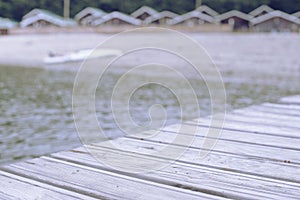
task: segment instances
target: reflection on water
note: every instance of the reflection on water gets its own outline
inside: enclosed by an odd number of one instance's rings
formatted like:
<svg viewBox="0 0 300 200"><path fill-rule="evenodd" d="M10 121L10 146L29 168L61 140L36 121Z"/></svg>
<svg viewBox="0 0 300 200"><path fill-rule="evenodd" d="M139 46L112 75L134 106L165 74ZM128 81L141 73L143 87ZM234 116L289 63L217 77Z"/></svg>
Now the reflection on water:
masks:
<svg viewBox="0 0 300 200"><path fill-rule="evenodd" d="M76 132L72 112L72 94L73 84L76 73L71 71L55 71L39 69L34 69L14 67L1 67L0 70L0 133L1 137L0 144L0 164L37 156L75 147L81 144ZM223 71L223 75L227 92L227 108L228 110L268 101L275 101L280 97L300 93L299 87L296 83L298 79L293 74L281 76L272 74L268 76L265 74L247 74L247 76L237 78L237 76L229 71ZM169 124L179 122L181 116L179 104L175 96L165 88L154 84L150 84L139 88L133 95L130 102L130 113L133 120L139 125L145 125L149 124L149 108L155 104L162 104L166 111L168 117L166 123ZM110 107L110 88L114 83L118 77L115 73L111 73L106 76L105 84L98 89L96 95L96 106L99 122L109 136L115 137L123 134L114 123ZM197 95L200 100L200 104L201 116L205 116L210 114L210 101L206 86L200 85ZM194 109L192 104L190 110Z"/></svg>

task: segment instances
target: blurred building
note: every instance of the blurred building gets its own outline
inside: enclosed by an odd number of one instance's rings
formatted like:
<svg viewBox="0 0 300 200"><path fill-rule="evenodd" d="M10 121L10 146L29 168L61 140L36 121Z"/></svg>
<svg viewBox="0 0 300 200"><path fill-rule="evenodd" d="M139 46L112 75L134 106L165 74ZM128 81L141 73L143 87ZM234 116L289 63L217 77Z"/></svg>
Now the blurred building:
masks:
<svg viewBox="0 0 300 200"><path fill-rule="evenodd" d="M84 9L77 14L75 15L75 19L79 25L87 26L91 25L92 21L96 18L102 17L103 16L107 14L107 13L100 9L91 7L88 7Z"/></svg>
<svg viewBox="0 0 300 200"><path fill-rule="evenodd" d="M193 27L206 24L211 24L215 22L213 17L207 15L195 10L185 14L177 17L169 21L169 25L185 25L189 27Z"/></svg>
<svg viewBox="0 0 300 200"><path fill-rule="evenodd" d="M275 10L270 7L266 5L263 5L259 7L250 12L249 15L253 16L254 17L259 17L263 15L267 14L274 11Z"/></svg>
<svg viewBox="0 0 300 200"><path fill-rule="evenodd" d="M17 26L17 23L16 22L11 20L7 18L1 18L0 16L0 35L7 35L9 32L9 30Z"/></svg>
<svg viewBox="0 0 300 200"><path fill-rule="evenodd" d="M250 20L254 17L236 10L233 10L217 16L215 18L218 24L227 24L231 26L234 31L248 31L250 26Z"/></svg>
<svg viewBox="0 0 300 200"><path fill-rule="evenodd" d="M185 14L179 15L170 11L166 11L158 12L154 9L147 6L143 6L139 8L130 15L116 11L109 13L97 8L87 7L75 15L75 20L67 19L46 10L38 9L34 9L25 15L24 15L20 24L21 27L47 27L51 26L58 27L70 27L75 26L78 24L83 27L87 26L96 27L105 25L105 29L98 29L104 31L110 30L108 26L112 26L112 30L122 30L117 28L120 26L144 26L151 25L164 26L181 30L198 31L242 31L269 32L271 31L284 32L288 31L293 32L299 31L300 11L293 14L290 14L275 10L267 5L263 5L255 9L248 14L235 10L220 14L206 5L201 5L194 10ZM2 33L8 32L3 28Z"/></svg>
<svg viewBox="0 0 300 200"><path fill-rule="evenodd" d="M295 16L285 13L281 11L274 11L269 13L253 19L251 21L251 30L257 32L298 32L300 27L300 19Z"/></svg>
<svg viewBox="0 0 300 200"><path fill-rule="evenodd" d="M154 15L158 13L156 10L147 6L143 6L132 13L131 16L137 19L139 19L143 21L147 18Z"/></svg>
<svg viewBox="0 0 300 200"><path fill-rule="evenodd" d="M300 11L297 12L291 15L298 17L299 19L300 17Z"/></svg>
<svg viewBox="0 0 300 200"><path fill-rule="evenodd" d="M142 21L133 17L120 12L115 11L115 12L110 13L98 18L96 18L92 21L91 25L93 26L106 25L128 25L137 26L142 25Z"/></svg>
<svg viewBox="0 0 300 200"><path fill-rule="evenodd" d="M34 9L22 17L22 21L20 22L20 26L23 27L32 27L36 28L53 26L56 27L65 27L76 26L77 24L74 20L70 19L66 19L51 12L46 10L38 9Z"/></svg>
<svg viewBox="0 0 300 200"><path fill-rule="evenodd" d="M205 5L203 5L201 6L197 8L196 7L196 11L198 11L204 14L208 15L212 17L214 17L218 15L219 15L219 13L209 7Z"/></svg>
<svg viewBox="0 0 300 200"><path fill-rule="evenodd" d="M155 14L151 16L150 16L144 20L144 24L147 25L155 24L156 25L168 25L169 21L179 16L178 14L168 11L162 11L162 12Z"/></svg>

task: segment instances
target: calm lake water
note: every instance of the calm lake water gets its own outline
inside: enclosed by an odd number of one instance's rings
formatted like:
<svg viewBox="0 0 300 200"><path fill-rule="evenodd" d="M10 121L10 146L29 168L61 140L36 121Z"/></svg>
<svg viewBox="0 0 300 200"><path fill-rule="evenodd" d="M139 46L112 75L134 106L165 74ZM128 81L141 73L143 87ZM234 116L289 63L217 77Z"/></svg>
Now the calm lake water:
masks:
<svg viewBox="0 0 300 200"><path fill-rule="evenodd" d="M0 145L0 164L7 163L76 147L81 145L74 123L72 109L72 92L76 71L62 71L32 68L10 67L0 66L0 73ZM264 102L275 102L281 97L300 93L299 75L300 69L299 59L290 61L289 66L285 65L274 69L270 60L262 60L266 55L257 56L253 58L242 58L247 70L239 69L233 70L237 63L225 68L220 68L225 83L227 98L227 110L230 110ZM152 84L140 88L133 94L130 104L130 112L134 121L140 125L146 125L149 121L148 109L155 104L162 104L168 116L167 124L172 124L180 121L180 106L175 96L168 89ZM103 86L96 91L96 105L98 120L109 137L117 137L123 134L114 123L110 108L111 87L118 78L119 74L108 73ZM202 84L197 95L200 100L201 116L206 116L210 114L210 99L206 88ZM214 56L217 63L223 61L227 54ZM260 66L265 67L264 70L259 71ZM253 64L253 68L248 66ZM230 58L237 56L231 55Z"/></svg>

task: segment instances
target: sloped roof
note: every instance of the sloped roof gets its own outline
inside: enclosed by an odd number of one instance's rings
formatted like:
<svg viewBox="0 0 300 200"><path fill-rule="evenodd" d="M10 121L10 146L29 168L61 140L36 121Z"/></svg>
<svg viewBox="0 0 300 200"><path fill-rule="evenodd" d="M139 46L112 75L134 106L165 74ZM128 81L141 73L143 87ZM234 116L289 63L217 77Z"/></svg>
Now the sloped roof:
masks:
<svg viewBox="0 0 300 200"><path fill-rule="evenodd" d="M22 20L29 18L33 16L35 16L39 14L55 15L55 14L47 10L36 8L34 9L33 9L22 17Z"/></svg>
<svg viewBox="0 0 300 200"><path fill-rule="evenodd" d="M300 25L300 19L297 17L281 11L274 11L269 13L256 18L253 18L251 21L252 24L254 25L259 24L266 21L271 19L275 17L279 17L286 20L297 24Z"/></svg>
<svg viewBox="0 0 300 200"><path fill-rule="evenodd" d="M130 15L135 18L136 18L144 14L145 13L147 13L151 16L157 14L158 12L154 9L147 6L143 6L141 7L135 11Z"/></svg>
<svg viewBox="0 0 300 200"><path fill-rule="evenodd" d="M173 19L169 21L169 25L175 25L180 23L186 20L193 18L195 18L195 17L203 20L210 23L213 23L214 21L213 17L210 16L202 13L198 11L191 11L191 12L184 14Z"/></svg>
<svg viewBox="0 0 300 200"><path fill-rule="evenodd" d="M102 16L106 14L107 14L107 13L100 9L92 7L86 7L86 8L82 10L78 13L75 15L75 19L78 21L88 15L90 15L94 17L97 17Z"/></svg>
<svg viewBox="0 0 300 200"><path fill-rule="evenodd" d="M113 12L98 18L94 19L92 23L90 23L94 26L97 26L111 20L116 18L118 19L126 22L133 25L137 25L137 26L142 24L142 21L138 19L133 18L133 17L120 12L115 11Z"/></svg>
<svg viewBox="0 0 300 200"><path fill-rule="evenodd" d="M205 5L203 5L201 6L196 9L196 11L205 12L209 15L214 17L215 16L219 15L219 13L209 7Z"/></svg>
<svg viewBox="0 0 300 200"><path fill-rule="evenodd" d="M0 16L0 29L9 29L17 26L17 22L14 21L7 18L1 18Z"/></svg>
<svg viewBox="0 0 300 200"><path fill-rule="evenodd" d="M267 5L261 5L261 6L255 9L248 14L251 15L255 17L259 15L264 12L270 13L271 12L275 10L273 9Z"/></svg>
<svg viewBox="0 0 300 200"><path fill-rule="evenodd" d="M26 27L40 20L43 20L60 27L74 26L77 24L74 20L68 19L64 19L64 18L59 16L52 13L49 14L49 12L43 12L41 13L27 17L21 21L20 25L22 26L20 27Z"/></svg>
<svg viewBox="0 0 300 200"><path fill-rule="evenodd" d="M236 10L232 10L232 11L227 12L223 14L219 15L215 17L216 19L216 21L220 22L224 20L228 19L232 17L237 17L243 19L247 21L250 21L253 17L253 16L246 14L242 12Z"/></svg>
<svg viewBox="0 0 300 200"><path fill-rule="evenodd" d="M292 15L297 17L300 18L300 11L297 12L292 14Z"/></svg>
<svg viewBox="0 0 300 200"><path fill-rule="evenodd" d="M158 13L148 17L148 18L145 19L145 24L149 24L157 20L164 18L172 18L172 19L179 16L178 14L168 11L163 11L159 13Z"/></svg>

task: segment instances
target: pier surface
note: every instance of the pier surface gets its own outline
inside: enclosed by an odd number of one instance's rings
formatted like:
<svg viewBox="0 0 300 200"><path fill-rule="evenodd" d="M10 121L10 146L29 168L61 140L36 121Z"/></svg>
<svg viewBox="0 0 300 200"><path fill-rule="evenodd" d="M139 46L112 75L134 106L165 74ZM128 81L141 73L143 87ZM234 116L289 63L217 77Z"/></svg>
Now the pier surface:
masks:
<svg viewBox="0 0 300 200"><path fill-rule="evenodd" d="M157 163L164 163L168 158L161 154L157 154L157 150L168 146L175 150L186 149L185 153L173 163L162 168L144 173L129 173L125 171L114 169L110 166L96 160L87 150L84 146L73 150L56 153L31 160L0 167L0 199L138 199L222 199L226 198L237 199L300 199L300 95L283 98L277 103L266 103L232 111L226 117L221 136L217 138L207 138L206 134L210 124L209 118L195 120L184 123L184 127L179 134L183 135L187 138L194 137L193 142L188 148L173 140L179 125L167 126L157 134L146 137L140 134L124 136L113 141L119 148L113 148L106 142L90 145L87 149L93 149L104 158L115 159L121 163L125 163L130 160L153 160ZM213 140L218 139L216 144L206 157L197 159L200 152L205 150L201 149L201 145L205 139ZM195 136L188 131L193 130L196 125L198 129Z"/></svg>

